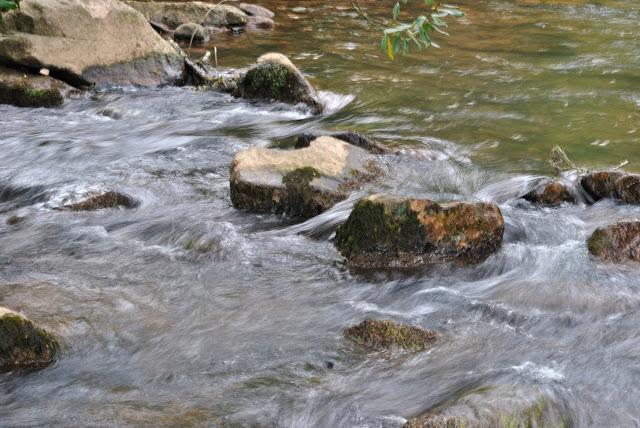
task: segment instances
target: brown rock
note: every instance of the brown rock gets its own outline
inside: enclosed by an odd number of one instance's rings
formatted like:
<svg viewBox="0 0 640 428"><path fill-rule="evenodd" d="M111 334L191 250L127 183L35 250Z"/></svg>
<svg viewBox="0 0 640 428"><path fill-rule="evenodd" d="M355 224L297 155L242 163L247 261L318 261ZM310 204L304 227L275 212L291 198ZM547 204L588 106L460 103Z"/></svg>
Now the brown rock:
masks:
<svg viewBox="0 0 640 428"><path fill-rule="evenodd" d="M418 327L395 323L389 320L378 320L366 319L361 323L345 330L345 337L356 342L377 350L393 348L401 348L407 350L423 350L433 343L437 338L437 334L432 331L424 330Z"/></svg>
<svg viewBox="0 0 640 428"><path fill-rule="evenodd" d="M595 201L607 198L615 199L628 204L640 204L640 175L616 171L615 172L603 171L590 173L580 178L580 184L588 195Z"/></svg>
<svg viewBox="0 0 640 428"><path fill-rule="evenodd" d="M273 29L275 26L275 22L271 18L256 16L250 16L247 24L247 28L264 29Z"/></svg>
<svg viewBox="0 0 640 428"><path fill-rule="evenodd" d="M596 229L587 242L589 252L594 255L608 261L619 262L626 260L640 261L640 222L621 222L605 227Z"/></svg>
<svg viewBox="0 0 640 428"><path fill-rule="evenodd" d="M116 192L110 191L104 193L92 196L79 202L63 206L64 209L68 209L74 211L94 211L99 209L120 207L129 208L133 208L137 206L137 202L129 196Z"/></svg>
<svg viewBox="0 0 640 428"><path fill-rule="evenodd" d="M8 104L20 107L44 107L48 108L62 106L65 97L78 91L66 84L48 76L32 74L28 74L0 66L0 104Z"/></svg>
<svg viewBox="0 0 640 428"><path fill-rule="evenodd" d="M577 199L574 192L566 185L554 180L546 180L537 185L535 188L523 196L524 199L534 204L542 206L555 207L560 205L565 202L575 204Z"/></svg>

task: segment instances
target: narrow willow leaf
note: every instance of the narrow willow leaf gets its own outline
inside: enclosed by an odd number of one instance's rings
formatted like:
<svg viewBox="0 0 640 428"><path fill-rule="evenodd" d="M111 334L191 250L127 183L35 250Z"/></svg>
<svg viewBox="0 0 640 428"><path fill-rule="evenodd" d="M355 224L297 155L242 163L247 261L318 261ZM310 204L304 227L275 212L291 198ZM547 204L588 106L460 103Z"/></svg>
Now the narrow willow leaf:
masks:
<svg viewBox="0 0 640 428"><path fill-rule="evenodd" d="M400 13L400 3L398 2L396 2L393 8L393 19L397 19Z"/></svg>

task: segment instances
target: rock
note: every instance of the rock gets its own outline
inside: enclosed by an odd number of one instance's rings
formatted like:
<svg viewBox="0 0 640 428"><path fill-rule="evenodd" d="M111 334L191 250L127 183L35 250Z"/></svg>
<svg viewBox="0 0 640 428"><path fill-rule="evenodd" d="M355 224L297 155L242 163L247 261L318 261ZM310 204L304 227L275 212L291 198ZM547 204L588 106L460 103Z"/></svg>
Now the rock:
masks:
<svg viewBox="0 0 640 428"><path fill-rule="evenodd" d="M77 87L95 85L99 87L114 85L156 86L163 84L173 84L181 79L183 62L177 52L151 28L143 15L118 0L21 0L20 9L5 14L3 18L7 32L0 35L0 62L15 64L35 70L46 68L50 70L51 76Z"/></svg>
<svg viewBox="0 0 640 428"><path fill-rule="evenodd" d="M307 105L316 113L322 113L322 106L319 101L315 90L303 75L291 62L287 57L279 53L268 53L260 57L256 64L252 66L240 80L238 86L238 95L248 99L255 99L270 100L293 104L303 103Z"/></svg>
<svg viewBox="0 0 640 428"><path fill-rule="evenodd" d="M124 208L135 208L138 204L134 199L124 194L112 191L109 191L104 193L91 196L79 202L63 206L64 209L75 211L94 211L99 209L123 207Z"/></svg>
<svg viewBox="0 0 640 428"><path fill-rule="evenodd" d="M389 150L385 146L378 142L370 139L360 134L351 132L332 134L331 137L344 141L350 144L364 149L373 154L388 154ZM300 148L307 147L311 141L318 137L312 134L302 134L296 139L295 148Z"/></svg>
<svg viewBox="0 0 640 428"><path fill-rule="evenodd" d="M531 388L512 388L502 385L479 388L462 394L459 398L436 407L420 416L409 419L402 428L532 428L573 426L569 413L563 406L550 397Z"/></svg>
<svg viewBox="0 0 640 428"><path fill-rule="evenodd" d="M340 201L346 199L350 191L375 178L380 172L371 155L362 149L331 137L317 137L307 147L295 150L286 150L255 147L238 153L232 163L230 169L231 199L234 207L264 213L273 212L299 218L309 218L324 212Z"/></svg>
<svg viewBox="0 0 640 428"><path fill-rule="evenodd" d="M202 26L198 24L194 23L186 23L181 25L175 30L174 35L174 39L186 42L201 43L206 42L209 38L209 34L207 30Z"/></svg>
<svg viewBox="0 0 640 428"><path fill-rule="evenodd" d="M241 3L238 7L244 12L248 15L258 17L263 17L271 19L275 17L275 14L267 8L257 5L253 4Z"/></svg>
<svg viewBox="0 0 640 428"><path fill-rule="evenodd" d="M345 337L353 341L364 345L370 348L378 350L393 348L401 348L405 350L411 350L418 351L426 349L429 346L437 339L437 334L432 331L424 330L418 327L395 323L389 320L378 320L366 319L361 323L345 330Z"/></svg>
<svg viewBox="0 0 640 428"><path fill-rule="evenodd" d="M54 361L58 352L59 346L56 340L47 332L33 325L33 323L14 311L0 307L0 371L4 372L19 369L33 369L45 367Z"/></svg>
<svg viewBox="0 0 640 428"><path fill-rule="evenodd" d="M198 1L174 3L175 2L152 2L128 1L126 3L146 16L151 21L163 24L171 28L176 28L181 25L187 23L196 23L205 26L224 27L244 25L248 22L248 16L241 10L234 6L223 4L215 5Z"/></svg>
<svg viewBox="0 0 640 428"><path fill-rule="evenodd" d="M588 249L590 253L605 260L616 262L621 262L625 260L640 261L640 222L621 222L605 227L596 229L587 242Z"/></svg>
<svg viewBox="0 0 640 428"><path fill-rule="evenodd" d="M247 28L262 29L273 29L275 26L275 22L271 18L255 16L250 16L247 24Z"/></svg>
<svg viewBox="0 0 640 428"><path fill-rule="evenodd" d="M8 104L20 107L44 107L48 108L62 106L65 97L70 95L75 92L75 89L64 83L50 77L39 74L27 74L0 66L0 104Z"/></svg>
<svg viewBox="0 0 640 428"><path fill-rule="evenodd" d="M465 263L475 263L481 261L500 248L504 230L504 222L499 208L493 204L481 203L453 202L441 205L432 201L423 199L397 199L383 195L374 195L362 199L355 206L347 221L336 230L335 244L352 267L375 268L398 267L413 267L429 263L448 261L457 261Z"/></svg>
<svg viewBox="0 0 640 428"><path fill-rule="evenodd" d="M522 198L534 204L542 206L555 207L560 205L565 202L573 204L577 202L577 197L571 188L564 184L557 181L548 179L537 184L535 188L523 196Z"/></svg>
<svg viewBox="0 0 640 428"><path fill-rule="evenodd" d="M590 173L580 178L580 184L587 194L596 202L605 198L612 198L628 204L640 204L640 175L627 173L618 171L612 172L604 171Z"/></svg>

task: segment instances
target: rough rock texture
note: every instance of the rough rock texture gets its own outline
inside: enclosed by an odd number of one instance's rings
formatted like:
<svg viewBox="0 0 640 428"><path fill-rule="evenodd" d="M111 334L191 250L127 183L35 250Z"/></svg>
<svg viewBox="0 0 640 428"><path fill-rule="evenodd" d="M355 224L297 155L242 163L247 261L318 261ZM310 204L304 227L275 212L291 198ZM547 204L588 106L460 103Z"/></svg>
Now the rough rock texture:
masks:
<svg viewBox="0 0 640 428"><path fill-rule="evenodd" d="M273 29L275 26L275 22L271 18L255 16L250 16L247 25L247 29Z"/></svg>
<svg viewBox="0 0 640 428"><path fill-rule="evenodd" d="M65 97L70 95L76 91L68 85L50 77L41 75L27 74L0 66L0 104L8 104L20 107L58 107L62 105Z"/></svg>
<svg viewBox="0 0 640 428"><path fill-rule="evenodd" d="M234 6L225 4L217 5L197 1L176 3L170 2L150 2L128 1L127 4L144 14L151 21L161 23L171 28L175 28L183 24L193 22L205 26L223 27L232 26L242 26L246 24L248 20L248 16L241 10Z"/></svg>
<svg viewBox="0 0 640 428"><path fill-rule="evenodd" d="M233 205L237 208L266 213L273 212L299 218L310 218L323 212L348 196L349 192L363 183L374 179L380 172L369 153L362 149L330 137L318 137L305 148L294 150L259 148L255 147L238 153L232 163L230 169L231 198Z"/></svg>
<svg viewBox="0 0 640 428"><path fill-rule="evenodd" d="M46 68L51 70L51 76L76 86L81 86L94 84L98 86L121 85L153 86L174 83L181 79L183 61L175 50L150 27L144 16L125 4L117 0L22 0L19 11L12 11L4 15L5 33L0 35L0 62L19 65L36 70Z"/></svg>
<svg viewBox="0 0 640 428"><path fill-rule="evenodd" d="M209 32L202 26L198 24L194 23L186 23L177 27L173 35L174 39L185 42L202 43L206 42L209 38Z"/></svg>
<svg viewBox="0 0 640 428"><path fill-rule="evenodd" d="M310 107L315 113L322 113L322 106L317 97L316 91L302 74L287 57L279 53L268 53L258 58L257 63L251 67L239 81L237 95L249 99L255 99L270 100L293 104L303 103Z"/></svg>
<svg viewBox="0 0 640 428"><path fill-rule="evenodd" d="M603 259L614 262L621 262L627 260L640 261L640 222L621 222L605 227L596 229L587 241L588 249L590 253Z"/></svg>
<svg viewBox="0 0 640 428"><path fill-rule="evenodd" d="M50 334L35 326L28 320L21 315L8 309L0 307L0 373L17 369L29 369L42 368L54 361L59 348L57 341Z"/></svg>
<svg viewBox="0 0 640 428"><path fill-rule="evenodd" d="M347 142L352 145L362 148L373 154L386 154L390 152L385 146L380 143L360 134L352 132L345 132L343 133L332 134L331 137ZM300 148L307 147L311 141L318 137L312 134L302 134L296 139L295 148Z"/></svg>
<svg viewBox="0 0 640 428"><path fill-rule="evenodd" d="M622 202L630 204L640 204L640 175L616 171L617 172L602 171L590 173L580 178L580 184L587 194L595 201L607 198L617 199Z"/></svg>
<svg viewBox="0 0 640 428"><path fill-rule="evenodd" d="M248 15L257 17L274 18L275 14L267 8L257 5L253 4L241 3L238 7L244 12Z"/></svg>
<svg viewBox="0 0 640 428"><path fill-rule="evenodd" d="M552 207L556 207L564 203L576 203L577 197L573 190L565 184L554 180L544 180L536 185L536 187L522 197L535 205Z"/></svg>
<svg viewBox="0 0 640 428"><path fill-rule="evenodd" d="M124 208L134 208L137 206L137 202L129 196L116 192L111 191L89 197L88 198L76 203L66 205L62 208L74 211L94 211L99 209L123 207Z"/></svg>
<svg viewBox="0 0 640 428"><path fill-rule="evenodd" d="M561 427L572 426L569 414L561 405L551 398L537 391L526 388L512 388L505 385L480 388L464 393L454 401L445 403L430 410L422 415L408 420L402 428L528 428Z"/></svg>
<svg viewBox="0 0 640 428"><path fill-rule="evenodd" d="M437 334L432 331L424 330L418 327L395 323L390 320L378 320L366 319L361 323L345 330L345 337L356 342L377 350L393 348L401 348L407 350L424 350L434 342L437 338Z"/></svg>
<svg viewBox="0 0 640 428"><path fill-rule="evenodd" d="M382 195L374 195L358 201L346 222L336 230L335 244L348 261L349 266L378 268L393 267L412 267L424 264L445 261L459 261L465 263L479 262L500 248L504 230L504 223L499 207L488 203L477 203L455 202L441 205L430 200L418 199L397 199Z"/></svg>

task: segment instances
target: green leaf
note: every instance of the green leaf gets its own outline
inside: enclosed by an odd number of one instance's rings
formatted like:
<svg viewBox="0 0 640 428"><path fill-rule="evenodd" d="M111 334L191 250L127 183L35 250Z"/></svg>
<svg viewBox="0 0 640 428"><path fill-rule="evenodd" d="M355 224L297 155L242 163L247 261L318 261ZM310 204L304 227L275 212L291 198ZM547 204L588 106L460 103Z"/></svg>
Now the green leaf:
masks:
<svg viewBox="0 0 640 428"><path fill-rule="evenodd" d="M17 2L13 0L0 0L0 12L4 12L10 10L18 9L18 2Z"/></svg>
<svg viewBox="0 0 640 428"><path fill-rule="evenodd" d="M388 35L393 34L401 33L407 30L412 28L412 24L401 24L401 25L391 28L385 30L384 33Z"/></svg>
<svg viewBox="0 0 640 428"><path fill-rule="evenodd" d="M400 3L398 2L396 2L393 8L393 19L397 19L400 13Z"/></svg>

